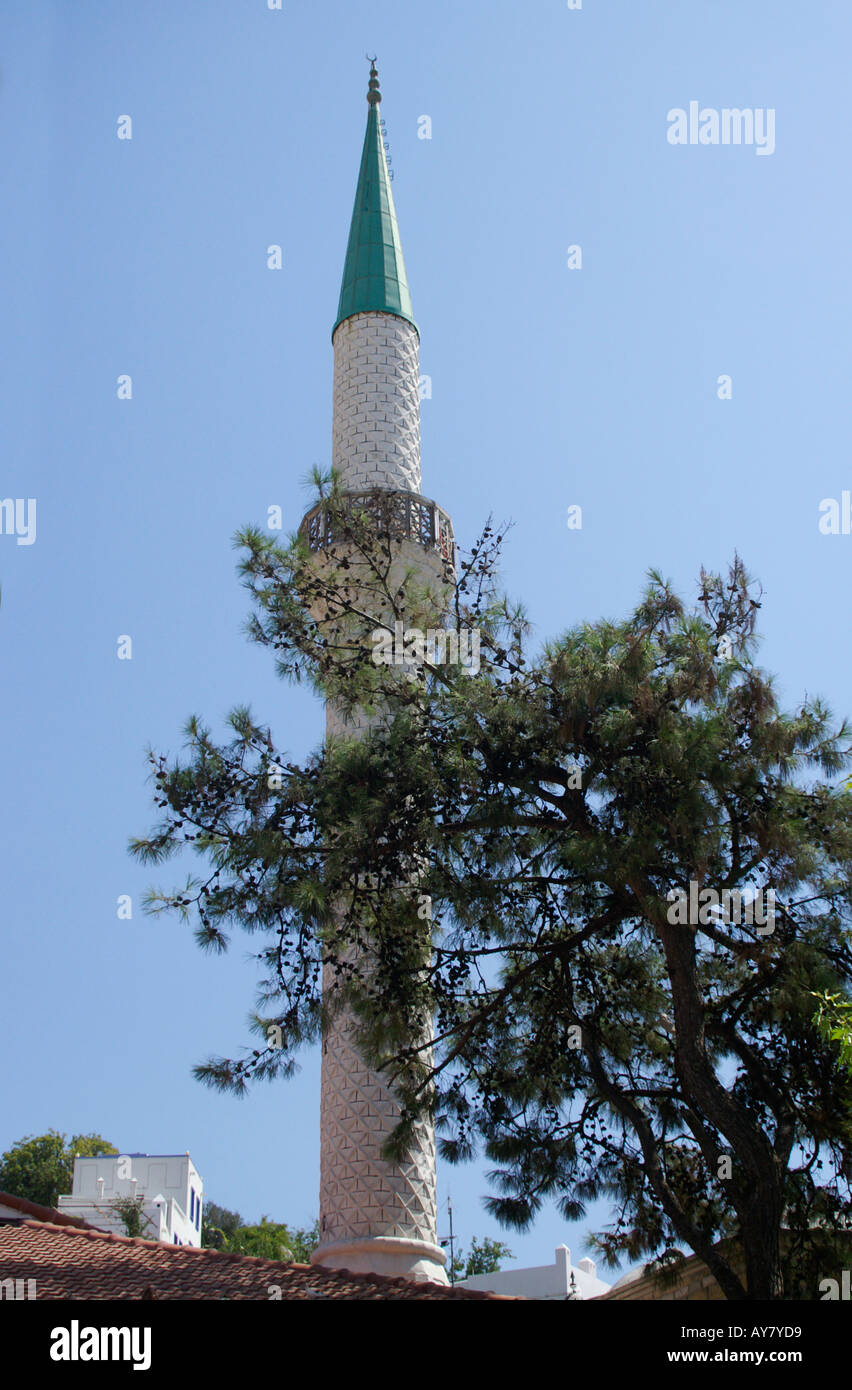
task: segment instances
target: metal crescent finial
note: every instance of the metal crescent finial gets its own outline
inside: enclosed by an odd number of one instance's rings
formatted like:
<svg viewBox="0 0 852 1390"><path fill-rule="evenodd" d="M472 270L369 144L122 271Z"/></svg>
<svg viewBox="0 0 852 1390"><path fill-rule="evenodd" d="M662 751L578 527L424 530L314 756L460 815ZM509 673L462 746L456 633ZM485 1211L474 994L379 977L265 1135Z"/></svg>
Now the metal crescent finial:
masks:
<svg viewBox="0 0 852 1390"><path fill-rule="evenodd" d="M376 58L369 55L365 55L371 64L370 75L367 98L368 102L371 106L377 105L382 100L376 65Z"/></svg>

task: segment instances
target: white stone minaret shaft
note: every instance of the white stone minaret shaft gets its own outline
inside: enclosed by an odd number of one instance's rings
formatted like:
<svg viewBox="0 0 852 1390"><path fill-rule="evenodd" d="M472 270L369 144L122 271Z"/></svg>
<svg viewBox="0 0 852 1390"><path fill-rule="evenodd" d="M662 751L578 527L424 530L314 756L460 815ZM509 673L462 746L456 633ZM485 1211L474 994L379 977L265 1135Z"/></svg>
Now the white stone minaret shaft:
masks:
<svg viewBox="0 0 852 1390"><path fill-rule="evenodd" d="M342 487L349 492L377 488L421 493L419 375L419 336L416 328L406 320L386 313L364 312L343 320L334 333L334 368L332 466L340 473Z"/></svg>
<svg viewBox="0 0 852 1390"><path fill-rule="evenodd" d="M434 544L423 544L423 529L398 541L401 559L439 586L451 534L448 517L421 497L419 368L419 333L414 325L378 120L378 80L371 69L369 116L337 324L334 331L333 462L344 492L356 494L376 490L406 498L434 523ZM322 1049L320 1243L311 1260L327 1266L445 1281L444 1256L437 1239L435 1141L432 1123L419 1123L404 1159L391 1163L382 1157L382 1148L399 1117L398 1103L385 1077L366 1065L355 1046L350 1016L340 1011L327 1028ZM347 722L331 703L327 708L327 736L356 736L369 726L364 715Z"/></svg>

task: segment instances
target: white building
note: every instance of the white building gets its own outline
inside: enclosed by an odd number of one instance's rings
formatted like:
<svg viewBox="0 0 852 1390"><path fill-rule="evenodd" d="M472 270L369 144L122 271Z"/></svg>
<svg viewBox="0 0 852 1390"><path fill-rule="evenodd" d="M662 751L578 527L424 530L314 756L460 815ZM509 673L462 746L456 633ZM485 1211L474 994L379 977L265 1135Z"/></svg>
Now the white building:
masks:
<svg viewBox="0 0 852 1390"><path fill-rule="evenodd" d="M570 1251L564 1244L556 1248L554 1264L527 1268L502 1270L491 1274L471 1276L459 1282L465 1288L546 1301L573 1299L583 1300L595 1298L608 1292L610 1286L597 1277L595 1263L586 1257L572 1267Z"/></svg>
<svg viewBox="0 0 852 1390"><path fill-rule="evenodd" d="M125 1235L126 1227L114 1204L116 1199L141 1198L141 1238L164 1241L173 1244L200 1247L203 1194L203 1182L186 1152L182 1155L130 1154L75 1158L71 1194L59 1196L57 1205L62 1214L81 1218L101 1230Z"/></svg>

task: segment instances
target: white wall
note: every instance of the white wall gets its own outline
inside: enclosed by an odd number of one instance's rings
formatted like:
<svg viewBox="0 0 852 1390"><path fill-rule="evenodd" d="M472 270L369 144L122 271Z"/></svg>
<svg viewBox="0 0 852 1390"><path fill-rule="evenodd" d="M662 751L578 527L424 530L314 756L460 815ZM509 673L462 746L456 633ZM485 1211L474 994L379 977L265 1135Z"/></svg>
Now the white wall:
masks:
<svg viewBox="0 0 852 1390"><path fill-rule="evenodd" d="M124 1155L75 1158L71 1194L59 1196L57 1206L66 1214L81 1217L97 1228L124 1234L124 1225L108 1204L116 1197L143 1197L143 1237L198 1247L201 1243L203 1183L188 1154L180 1155Z"/></svg>
<svg viewBox="0 0 852 1390"><path fill-rule="evenodd" d="M521 1269L505 1269L492 1274L472 1276L459 1282L462 1287L537 1300L565 1300L571 1290L571 1277L573 1273L577 1296L583 1300L593 1298L608 1291L610 1286L597 1278L595 1262L584 1258L575 1266L571 1265L570 1249L563 1245L555 1250L555 1264Z"/></svg>

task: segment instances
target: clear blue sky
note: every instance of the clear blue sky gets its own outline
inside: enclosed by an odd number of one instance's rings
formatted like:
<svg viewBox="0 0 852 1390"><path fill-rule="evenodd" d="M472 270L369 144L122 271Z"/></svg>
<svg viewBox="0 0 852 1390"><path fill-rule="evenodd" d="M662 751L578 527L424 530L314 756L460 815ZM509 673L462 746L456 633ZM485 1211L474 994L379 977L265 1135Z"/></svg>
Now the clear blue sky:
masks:
<svg viewBox="0 0 852 1390"><path fill-rule="evenodd" d="M0 983L5 1051L0 1150L26 1132L98 1130L124 1150L190 1151L212 1198L245 1214L307 1223L318 1209L318 1058L290 1084L258 1089L244 1102L210 1093L190 1078L192 1063L244 1046L255 973L242 936L225 959L203 956L178 921L145 918L138 903L148 884L176 881L131 862L126 842L153 822L144 746L177 752L184 718L197 711L220 732L227 709L247 701L293 757L303 758L323 735L320 703L276 681L269 656L241 636L249 602L236 577L232 533L279 503L290 531L305 511L304 473L331 455L331 337L366 114L367 52L378 54L402 239L432 398L423 402L423 489L452 513L460 543L469 545L488 512L516 523L505 554L506 586L525 601L542 639L581 619L628 613L652 564L691 596L700 564L722 567L737 548L765 588L762 655L786 703L821 692L839 715L849 709L848 583L852 538L819 534L818 503L850 488L849 72L852 8L846 0L587 1L575 12L562 0L433 0L429 5L293 0L270 12L265 0L6 1L0 88L3 442L0 497L38 499L35 544L0 534L3 950ZM666 113L695 99L703 107L774 108L777 148L670 145ZM451 1188L460 1238L502 1232L481 1212L482 1166L440 1171L442 1202ZM526 1237L507 1236L521 1263L544 1262L563 1239L579 1257L589 1220L568 1228L550 1208ZM283 246L282 272L266 269L268 244ZM118 895L132 895L133 921L117 920ZM133 376L133 401L116 399L121 373ZM118 635L133 637L133 660L117 660ZM118 117L132 116L133 141L116 139ZM566 268L570 244L582 245L583 270ZM566 511L582 505L583 530L567 529ZM732 399L717 399L719 375L732 377ZM432 140L417 139L422 114L432 117Z"/></svg>

